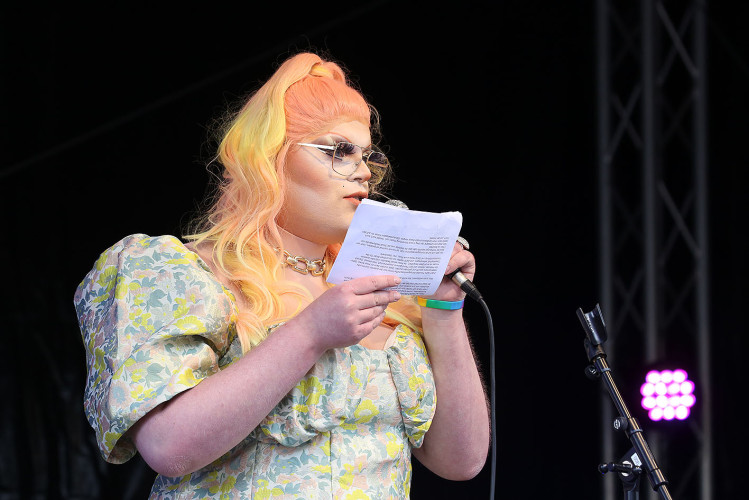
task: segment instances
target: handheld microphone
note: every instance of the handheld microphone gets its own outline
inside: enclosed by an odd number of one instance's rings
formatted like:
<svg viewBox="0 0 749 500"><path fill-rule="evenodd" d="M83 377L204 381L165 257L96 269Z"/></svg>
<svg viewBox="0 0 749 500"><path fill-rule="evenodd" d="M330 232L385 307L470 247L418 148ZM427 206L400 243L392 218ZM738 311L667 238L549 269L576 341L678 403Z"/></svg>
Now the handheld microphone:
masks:
<svg viewBox="0 0 749 500"><path fill-rule="evenodd" d="M459 268L448 275L452 281L458 285L468 296L477 301L483 300L483 297L475 285L463 274ZM385 202L389 205L408 210L408 206L400 200L391 199Z"/></svg>

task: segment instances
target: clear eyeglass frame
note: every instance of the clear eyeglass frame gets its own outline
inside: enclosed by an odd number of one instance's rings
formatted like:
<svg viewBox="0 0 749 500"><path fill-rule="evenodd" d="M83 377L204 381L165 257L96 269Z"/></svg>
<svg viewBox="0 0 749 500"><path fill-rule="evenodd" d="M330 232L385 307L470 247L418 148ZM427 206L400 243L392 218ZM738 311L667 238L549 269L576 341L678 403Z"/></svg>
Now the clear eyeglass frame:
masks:
<svg viewBox="0 0 749 500"><path fill-rule="evenodd" d="M295 143L300 146L311 147L319 150L331 157L331 168L337 173L343 176L348 177L356 171L360 163L364 161L371 173L369 184L375 185L382 181L386 174L390 165L386 155L380 149L375 146L365 148L349 142L341 141L332 145L308 143Z"/></svg>

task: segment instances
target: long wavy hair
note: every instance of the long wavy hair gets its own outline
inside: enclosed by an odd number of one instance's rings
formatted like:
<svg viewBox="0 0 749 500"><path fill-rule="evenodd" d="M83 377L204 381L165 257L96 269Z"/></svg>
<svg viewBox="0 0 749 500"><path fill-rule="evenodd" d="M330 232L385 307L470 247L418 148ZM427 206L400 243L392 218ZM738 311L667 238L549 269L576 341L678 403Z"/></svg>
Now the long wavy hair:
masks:
<svg viewBox="0 0 749 500"><path fill-rule="evenodd" d="M269 326L281 320L281 295L291 293L301 298L309 296L307 290L283 279L281 252L283 246L276 220L283 206L286 181L285 162L290 146L297 142L304 142L324 134L339 123L355 120L367 125L375 136L379 131L379 118L375 110L349 80L341 66L312 53L301 53L288 58L274 73L237 111L226 116L219 124L219 145L212 163L218 163L222 169L221 177L206 213L194 220L185 238L199 245L207 242L212 245L212 258L220 273L239 288L250 308L241 308L237 320L237 333L245 353L267 336ZM402 300L388 308L387 323L404 323L416 329L420 329L420 312L411 300ZM328 246L324 257L329 271L340 248L340 244Z"/></svg>

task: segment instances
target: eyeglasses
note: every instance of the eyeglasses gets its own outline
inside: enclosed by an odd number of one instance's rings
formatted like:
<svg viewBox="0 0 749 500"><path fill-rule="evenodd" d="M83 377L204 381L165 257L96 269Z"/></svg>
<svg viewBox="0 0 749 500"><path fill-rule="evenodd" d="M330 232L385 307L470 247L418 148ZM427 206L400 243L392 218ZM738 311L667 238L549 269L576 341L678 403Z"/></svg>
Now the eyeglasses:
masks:
<svg viewBox="0 0 749 500"><path fill-rule="evenodd" d="M331 157L332 161L332 168L336 173L347 177L354 173L363 160L372 174L368 182L371 185L375 185L381 182L387 173L389 166L389 162L385 154L374 146L366 148L347 142L337 142L332 145L327 145L308 143L297 143L297 145L316 148Z"/></svg>

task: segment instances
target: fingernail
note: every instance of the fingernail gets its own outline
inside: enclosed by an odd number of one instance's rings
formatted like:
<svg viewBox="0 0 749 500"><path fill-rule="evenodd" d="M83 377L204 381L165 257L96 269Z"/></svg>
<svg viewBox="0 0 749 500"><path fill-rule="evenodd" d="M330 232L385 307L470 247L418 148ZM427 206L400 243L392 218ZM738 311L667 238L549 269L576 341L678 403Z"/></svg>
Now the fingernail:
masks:
<svg viewBox="0 0 749 500"><path fill-rule="evenodd" d="M395 291L393 295L395 301L399 300L401 298L401 294L399 292Z"/></svg>
<svg viewBox="0 0 749 500"><path fill-rule="evenodd" d="M397 277L395 277L394 281L396 285L401 283L401 278Z"/></svg>

